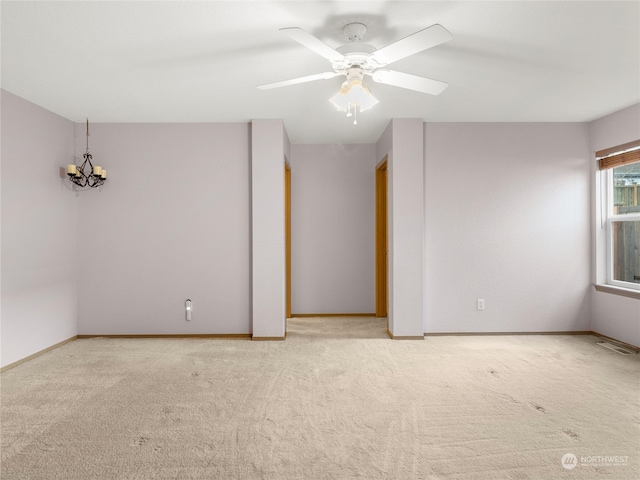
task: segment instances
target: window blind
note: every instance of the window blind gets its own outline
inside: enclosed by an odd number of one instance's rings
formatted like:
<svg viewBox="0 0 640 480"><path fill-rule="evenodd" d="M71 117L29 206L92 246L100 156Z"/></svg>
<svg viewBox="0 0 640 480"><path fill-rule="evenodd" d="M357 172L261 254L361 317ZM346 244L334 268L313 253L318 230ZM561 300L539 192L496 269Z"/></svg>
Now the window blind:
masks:
<svg viewBox="0 0 640 480"><path fill-rule="evenodd" d="M596 158L598 159L599 169L602 170L609 169L636 162L640 162L640 140L630 142L619 146L595 152Z"/></svg>

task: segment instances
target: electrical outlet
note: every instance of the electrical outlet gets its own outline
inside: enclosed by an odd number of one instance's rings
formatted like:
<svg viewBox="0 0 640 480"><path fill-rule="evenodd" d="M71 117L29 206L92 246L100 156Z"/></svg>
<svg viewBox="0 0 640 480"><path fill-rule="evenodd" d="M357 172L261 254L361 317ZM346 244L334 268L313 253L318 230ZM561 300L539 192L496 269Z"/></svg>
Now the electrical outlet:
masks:
<svg viewBox="0 0 640 480"><path fill-rule="evenodd" d="M485 308L485 300L483 299L477 299L477 310L484 310Z"/></svg>

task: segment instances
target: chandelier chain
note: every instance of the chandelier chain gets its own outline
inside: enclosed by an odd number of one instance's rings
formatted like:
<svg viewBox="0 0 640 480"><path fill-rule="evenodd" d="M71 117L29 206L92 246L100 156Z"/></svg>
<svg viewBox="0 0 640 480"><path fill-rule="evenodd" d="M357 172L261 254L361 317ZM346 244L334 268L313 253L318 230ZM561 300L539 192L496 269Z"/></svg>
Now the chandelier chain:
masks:
<svg viewBox="0 0 640 480"><path fill-rule="evenodd" d="M89 124L88 119L87 117L86 124L86 153L90 152L89 151L89 137L90 136L89 129Z"/></svg>

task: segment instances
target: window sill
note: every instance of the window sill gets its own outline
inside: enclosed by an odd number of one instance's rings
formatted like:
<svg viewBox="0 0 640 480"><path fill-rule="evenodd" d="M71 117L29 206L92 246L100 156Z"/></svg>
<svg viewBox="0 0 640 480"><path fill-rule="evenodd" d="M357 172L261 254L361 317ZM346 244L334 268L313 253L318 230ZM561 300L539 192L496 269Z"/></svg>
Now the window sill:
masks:
<svg viewBox="0 0 640 480"><path fill-rule="evenodd" d="M615 286L598 284L593 285L597 291L612 294L618 295L640 300L640 291L633 290Z"/></svg>

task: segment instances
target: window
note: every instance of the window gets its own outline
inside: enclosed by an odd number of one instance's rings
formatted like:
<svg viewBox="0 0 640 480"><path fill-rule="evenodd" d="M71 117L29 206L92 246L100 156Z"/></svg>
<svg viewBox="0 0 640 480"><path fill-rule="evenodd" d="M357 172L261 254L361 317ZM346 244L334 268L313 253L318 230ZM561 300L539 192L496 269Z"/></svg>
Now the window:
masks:
<svg viewBox="0 0 640 480"><path fill-rule="evenodd" d="M606 185L602 190L604 197L602 205L606 205L605 224L607 239L607 284L636 290L640 290L640 141L596 153L599 158L599 165Z"/></svg>

